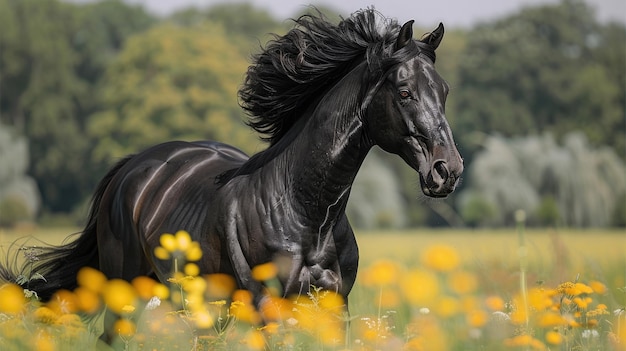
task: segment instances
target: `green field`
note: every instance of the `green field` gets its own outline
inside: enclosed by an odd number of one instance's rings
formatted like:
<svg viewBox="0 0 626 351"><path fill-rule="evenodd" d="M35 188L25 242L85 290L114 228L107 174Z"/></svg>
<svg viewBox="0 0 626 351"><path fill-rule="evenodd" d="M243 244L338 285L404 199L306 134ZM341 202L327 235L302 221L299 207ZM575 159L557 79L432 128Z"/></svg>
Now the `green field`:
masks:
<svg viewBox="0 0 626 351"><path fill-rule="evenodd" d="M361 254L359 275L349 299L351 324L344 336L337 334L346 320L322 309L324 302L311 295L311 301L290 306L271 329L249 326L243 317L214 330L211 339L199 339L196 330L186 336L194 340L195 350L284 350L307 349L344 350L564 350L619 350L626 340L626 234L617 230L595 230L535 229L518 232L514 229L485 230L420 229L397 231L356 231ZM120 336L117 349L147 349L150 341L153 349L171 349L173 341L185 349L184 338L162 340L161 336L149 332L159 318L147 317L143 313L122 317L121 321L131 321L132 335ZM0 231L0 252L5 253L16 239L26 240L29 245L58 244L77 229L22 228L18 230ZM72 338L67 328L41 319L40 310L35 304L23 318L25 335L35 328L67 338L66 346L55 344L62 349L84 345L84 340ZM0 319L0 346L23 346L19 338L10 338L11 319ZM314 329L313 334L302 332L308 317L291 311L313 311L313 321L305 330ZM177 314L188 323L191 311L185 308ZM83 338L94 340L84 328ZM504 316L505 322L494 320L495 316ZM181 325L181 330L188 329L189 324ZM301 323L294 326L289 323L295 320ZM209 309L218 307L208 302ZM10 342L2 344L3 336ZM428 256L438 251L440 256Z"/></svg>
<svg viewBox="0 0 626 351"><path fill-rule="evenodd" d="M519 265L520 237L514 229L503 229L499 230L487 229L466 230L458 229L413 229L415 230L355 231L360 250L360 266L366 266L379 259L391 259L408 266L420 265L419 258L424 249L435 244L444 244L453 247L460 255L464 264L474 267L499 265L503 269L517 270ZM620 229L591 229L585 230L563 229L532 229L524 231L524 239L530 267L542 280L572 280L578 274L602 275L605 270L613 271L614 275L621 270L626 277L626 234ZM48 229L31 227L14 230L0 230L0 249L4 250L17 239L26 240L30 245L59 244L66 240L69 234L78 232L78 228L60 228ZM566 276L549 276L557 272Z"/></svg>
<svg viewBox="0 0 626 351"><path fill-rule="evenodd" d="M362 266L368 265L378 259L384 258L393 259L409 266L419 264L419 256L424 249L434 244L443 244L452 246L458 251L464 263L472 265L500 263L504 266L517 266L519 262L519 249L520 243L518 233L512 229L495 230L491 229L464 230L460 229L415 229L411 230L367 231L356 230L357 241L360 249L360 261ZM621 265L626 275L626 235L622 230L602 229L576 230L572 229L534 229L525 231L524 236L530 263L536 269L553 270L557 264L575 274L601 267L610 267L615 268ZM0 248L6 249L16 239L27 240L31 245L58 244L66 240L69 234L78 232L78 228L24 228L17 230L0 230Z"/></svg>

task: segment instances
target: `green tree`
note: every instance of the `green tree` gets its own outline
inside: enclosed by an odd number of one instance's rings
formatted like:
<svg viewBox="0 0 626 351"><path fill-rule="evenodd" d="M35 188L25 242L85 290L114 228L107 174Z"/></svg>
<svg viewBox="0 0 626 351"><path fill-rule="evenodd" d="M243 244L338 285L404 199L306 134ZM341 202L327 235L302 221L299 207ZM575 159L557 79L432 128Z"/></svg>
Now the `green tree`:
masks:
<svg viewBox="0 0 626 351"><path fill-rule="evenodd" d="M40 1L32 0L16 1L0 0L0 12L3 17L0 22L0 85L2 90L0 96L1 121L15 128L18 133L27 136L30 142L31 157L30 172L38 182L45 204L53 208L64 209L67 204L76 200L76 183L81 183L80 174L85 156L85 150L88 143L82 136L75 105L84 98L86 84L77 77L74 71L78 56L73 52L69 38L76 20L72 6L56 1Z"/></svg>
<svg viewBox="0 0 626 351"><path fill-rule="evenodd" d="M558 224L575 227L601 227L619 223L615 217L618 211L623 211L622 202L626 193L626 166L611 148L594 148L588 142L586 136L580 133L569 133L563 139L560 146L551 135L510 138L492 136L486 139L484 150L479 153L468 169L470 182L459 198L461 213L472 214L467 219L476 220L476 208L477 202L497 210L494 217L491 213L485 213L485 218L492 217L494 221L477 224L505 225L514 225L514 211L523 210L529 215L529 224Z"/></svg>
<svg viewBox="0 0 626 351"><path fill-rule="evenodd" d="M147 20L140 15L141 11L124 5L119 1L104 1L96 4L80 5L69 4L54 0L0 0L0 121L15 128L18 133L27 137L30 144L30 159L29 172L35 179L41 191L45 210L55 212L69 210L92 190L94 181L89 178L91 166L90 153L91 141L85 138L86 117L97 107L95 84L99 80L105 65L128 33L141 28ZM123 15L130 14L131 19Z"/></svg>
<svg viewBox="0 0 626 351"><path fill-rule="evenodd" d="M624 138L625 123L624 112L624 66L626 50L625 27L621 25L602 26L597 21L591 8L578 0L565 0L557 4L526 8L517 14L491 23L479 25L468 34L466 49L459 67L459 84L456 90L457 132L466 149L476 150L476 144L472 145L473 132L479 131L487 133L498 132L505 136L524 135L549 131L560 137L572 130L583 130L593 145L614 145L621 157L625 157Z"/></svg>
<svg viewBox="0 0 626 351"><path fill-rule="evenodd" d="M90 83L90 88L95 89L107 66L117 55L128 37L132 35L146 30L157 22L156 18L147 13L142 7L129 5L119 0L105 0L100 2L89 3L76 7L77 15L76 27L71 34L71 42L74 50L78 56L78 62L76 66L76 72L82 79Z"/></svg>
<svg viewBox="0 0 626 351"><path fill-rule="evenodd" d="M109 162L154 144L174 139L192 140L209 139L231 143L248 150L255 147L250 130L242 123L243 113L237 102L237 90L242 81L248 64L236 47L231 44L222 26L206 22L203 26L183 27L168 22L130 38L117 58L107 69L102 88L103 99L108 108L92 115L89 124L89 134L98 141L93 154L95 159Z"/></svg>
<svg viewBox="0 0 626 351"><path fill-rule="evenodd" d="M237 46L244 57L248 57L253 53L259 51L262 45L272 38L272 33L280 34L284 32L288 29L288 21L280 22L276 21L268 11L256 7L248 3L224 3L215 5L205 8L190 8L182 10L173 14L170 18L175 23L188 27L201 26L208 22L221 25L224 29L231 43Z"/></svg>

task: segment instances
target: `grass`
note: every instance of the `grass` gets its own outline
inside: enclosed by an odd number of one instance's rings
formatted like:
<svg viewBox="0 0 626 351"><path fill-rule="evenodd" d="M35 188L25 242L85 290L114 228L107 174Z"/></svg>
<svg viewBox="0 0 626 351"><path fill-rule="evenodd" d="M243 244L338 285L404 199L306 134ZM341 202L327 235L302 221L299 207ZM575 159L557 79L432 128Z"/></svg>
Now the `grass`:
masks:
<svg viewBox="0 0 626 351"><path fill-rule="evenodd" d="M517 232L512 229L486 230L419 229L399 231L356 231L361 255L359 276L349 299L350 316L332 312L336 305L332 296L320 291L295 302L272 297L272 309L257 312L246 309L245 294L230 305L202 299L208 295L195 296L192 288L199 280L181 273L171 283L172 296L163 300L168 309L157 317L146 309L148 301L135 297L120 301L118 292L115 300L97 288L93 288L104 301L117 308L118 320L107 328L117 330L117 348L127 350L167 349L172 347L172 340L156 340L154 335L163 332L155 326L174 322L166 335L180 334L180 338L195 342L175 345L181 349L210 350L305 350L309 349L340 350L622 350L626 341L626 236L619 230L534 229ZM23 228L15 231L0 231L0 253L18 237L32 236L31 245L39 240L56 245L76 229L53 229ZM19 320L30 329L48 330L47 319L41 317L41 306L35 304L17 317L0 313L0 347L8 336L2 327ZM71 339L67 327L60 332L66 339L65 344L74 347L89 338ZM272 268L259 275L272 286ZM272 321L261 328L256 323L260 315ZM187 300L203 300L202 309L195 309ZM202 328L212 329L208 336L199 336ZM209 315L210 326L198 327L199 321L207 321ZM58 312L53 319L56 324L61 319ZM348 323L345 334L337 335Z"/></svg>

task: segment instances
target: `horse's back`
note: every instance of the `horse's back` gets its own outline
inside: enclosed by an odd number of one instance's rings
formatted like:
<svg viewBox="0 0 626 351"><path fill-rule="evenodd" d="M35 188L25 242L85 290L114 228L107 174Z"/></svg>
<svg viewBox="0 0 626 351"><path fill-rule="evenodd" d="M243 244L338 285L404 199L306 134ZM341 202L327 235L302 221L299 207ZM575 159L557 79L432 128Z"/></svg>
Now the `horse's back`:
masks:
<svg viewBox="0 0 626 351"><path fill-rule="evenodd" d="M229 145L211 141L193 142L172 141L154 146L129 158L112 179L100 209L98 236L100 250L105 249L109 252L120 252L122 257L101 257L100 268L109 275L129 279L137 275L162 274L159 270L168 269L167 263L153 262L152 252L159 243L159 236L164 233L173 233L179 230L187 230L196 241L208 231L208 217L217 205L214 200L217 189L216 178L227 170L240 167L248 158L245 153ZM144 251L145 256L139 254Z"/></svg>

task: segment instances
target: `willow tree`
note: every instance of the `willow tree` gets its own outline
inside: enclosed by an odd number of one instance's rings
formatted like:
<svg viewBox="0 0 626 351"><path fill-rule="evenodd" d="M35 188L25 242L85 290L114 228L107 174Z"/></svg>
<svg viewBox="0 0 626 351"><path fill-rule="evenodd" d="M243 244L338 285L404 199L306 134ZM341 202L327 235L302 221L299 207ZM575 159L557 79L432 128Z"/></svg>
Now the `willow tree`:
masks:
<svg viewBox="0 0 626 351"><path fill-rule="evenodd" d="M470 182L459 200L461 212L474 214L472 206L484 205L491 210L483 220L473 217L467 219L478 225L509 225L513 223L513 215L516 210L525 210L532 224L558 224L575 227L598 227L609 226L621 215L615 212L624 209L620 204L626 193L626 166L611 148L593 148L582 133L570 133L565 136L560 145L550 134L520 138L507 138L492 136L486 139L483 150L477 154L468 171ZM547 216L545 211L558 211ZM544 223L546 219L552 220L556 223ZM556 208L550 207L551 202Z"/></svg>

